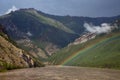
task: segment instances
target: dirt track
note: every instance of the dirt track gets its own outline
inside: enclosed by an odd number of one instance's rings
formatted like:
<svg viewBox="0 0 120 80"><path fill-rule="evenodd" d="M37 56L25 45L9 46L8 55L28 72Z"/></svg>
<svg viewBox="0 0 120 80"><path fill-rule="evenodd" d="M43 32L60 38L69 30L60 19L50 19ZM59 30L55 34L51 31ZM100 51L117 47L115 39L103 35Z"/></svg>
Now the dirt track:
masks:
<svg viewBox="0 0 120 80"><path fill-rule="evenodd" d="M25 69L15 70L3 73L0 73L0 80L120 80L120 70L116 70L102 69L87 68L79 67L68 67L52 66L48 66L50 67L36 68Z"/></svg>

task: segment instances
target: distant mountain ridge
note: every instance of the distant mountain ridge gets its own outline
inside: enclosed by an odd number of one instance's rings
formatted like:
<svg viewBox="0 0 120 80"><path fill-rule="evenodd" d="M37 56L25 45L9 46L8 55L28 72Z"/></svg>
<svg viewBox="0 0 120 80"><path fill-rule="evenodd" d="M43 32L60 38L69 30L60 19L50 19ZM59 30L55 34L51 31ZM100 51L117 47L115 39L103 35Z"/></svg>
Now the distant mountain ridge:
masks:
<svg viewBox="0 0 120 80"><path fill-rule="evenodd" d="M40 11L41 14L48 17L59 21L69 28L75 32L79 34L82 34L84 32L85 28L83 27L84 23L91 23L97 26L102 24L103 23L110 23L110 24L115 22L116 20L120 19L120 15L111 17L91 17L77 16L68 16L70 15L64 16L52 15L41 12Z"/></svg>

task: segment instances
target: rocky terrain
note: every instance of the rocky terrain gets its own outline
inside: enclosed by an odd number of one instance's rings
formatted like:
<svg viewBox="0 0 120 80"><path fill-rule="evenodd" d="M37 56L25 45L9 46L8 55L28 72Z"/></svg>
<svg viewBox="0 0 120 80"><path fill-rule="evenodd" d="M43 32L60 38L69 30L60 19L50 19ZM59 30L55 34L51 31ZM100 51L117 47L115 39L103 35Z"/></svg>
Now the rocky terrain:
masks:
<svg viewBox="0 0 120 80"><path fill-rule="evenodd" d="M66 66L67 67L59 66L47 66L49 67L35 68L27 69L13 70L8 72L2 73L0 73L0 80L120 80L120 71L118 70L103 69L91 68L76 67L72 67Z"/></svg>
<svg viewBox="0 0 120 80"><path fill-rule="evenodd" d="M36 58L34 58L25 51L19 48L16 43L11 40L8 36L9 35L5 34L5 31L3 27L2 26L1 24L0 27L0 71L5 70L18 68L33 67L35 66L37 61L34 59ZM41 65L41 63L38 64Z"/></svg>
<svg viewBox="0 0 120 80"><path fill-rule="evenodd" d="M76 38L74 42L69 44L68 46L72 45L76 45L87 42L88 41L95 38L97 34L88 32L85 33L78 38L77 39Z"/></svg>

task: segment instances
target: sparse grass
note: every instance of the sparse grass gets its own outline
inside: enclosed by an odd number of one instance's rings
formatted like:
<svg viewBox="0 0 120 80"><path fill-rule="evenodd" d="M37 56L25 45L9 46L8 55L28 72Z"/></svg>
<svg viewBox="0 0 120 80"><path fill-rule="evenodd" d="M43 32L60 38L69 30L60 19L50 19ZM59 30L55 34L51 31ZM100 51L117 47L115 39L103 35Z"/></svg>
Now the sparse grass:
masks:
<svg viewBox="0 0 120 80"><path fill-rule="evenodd" d="M4 72L5 71L14 69L18 69L22 68L22 67L9 63L8 63L4 61L0 61L0 72Z"/></svg>

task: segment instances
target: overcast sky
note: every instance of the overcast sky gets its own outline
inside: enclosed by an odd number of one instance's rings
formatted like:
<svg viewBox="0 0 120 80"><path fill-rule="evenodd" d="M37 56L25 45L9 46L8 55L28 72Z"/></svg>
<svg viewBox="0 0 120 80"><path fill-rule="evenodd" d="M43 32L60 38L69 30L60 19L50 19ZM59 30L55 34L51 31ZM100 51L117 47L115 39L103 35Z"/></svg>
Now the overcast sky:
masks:
<svg viewBox="0 0 120 80"><path fill-rule="evenodd" d="M120 15L120 0L0 0L0 14L3 14L4 13L13 6L16 6L18 8L34 8L46 13L58 15L64 15L81 16L97 17L106 16L113 16Z"/></svg>

